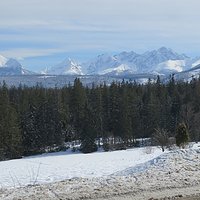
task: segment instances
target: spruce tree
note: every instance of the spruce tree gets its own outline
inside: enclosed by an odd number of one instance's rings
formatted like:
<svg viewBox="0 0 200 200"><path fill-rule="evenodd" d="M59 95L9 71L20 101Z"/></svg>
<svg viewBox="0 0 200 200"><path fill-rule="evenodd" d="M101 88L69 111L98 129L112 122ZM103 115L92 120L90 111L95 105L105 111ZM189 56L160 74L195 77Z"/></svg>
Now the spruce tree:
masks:
<svg viewBox="0 0 200 200"><path fill-rule="evenodd" d="M84 153L89 153L97 151L97 145L95 143L95 138L96 134L95 123L93 116L94 116L92 111L88 104L86 104L84 110L83 128L81 136L81 151Z"/></svg>
<svg viewBox="0 0 200 200"><path fill-rule="evenodd" d="M25 155L29 155L34 154L38 152L38 146L40 138L40 136L37 129L36 122L36 108L32 105L30 105L29 110L28 110L22 115L21 120L22 135L24 152Z"/></svg>
<svg viewBox="0 0 200 200"><path fill-rule="evenodd" d="M74 82L74 85L71 91L70 100L70 107L71 119L71 123L72 123L74 127L77 132L77 136L78 134L80 136L82 132L83 126L84 113L84 109L86 102L86 91L81 82L80 79L76 78Z"/></svg>
<svg viewBox="0 0 200 200"><path fill-rule="evenodd" d="M0 149L2 154L0 159L15 158L21 157L22 153L22 143L21 145L22 140L21 133L18 116L16 111L10 103L8 95L8 89L5 83L4 83L0 91L0 137Z"/></svg>
<svg viewBox="0 0 200 200"><path fill-rule="evenodd" d="M182 123L178 125L176 131L176 142L177 146L184 148L185 146L189 141L189 135L186 125L183 123Z"/></svg>

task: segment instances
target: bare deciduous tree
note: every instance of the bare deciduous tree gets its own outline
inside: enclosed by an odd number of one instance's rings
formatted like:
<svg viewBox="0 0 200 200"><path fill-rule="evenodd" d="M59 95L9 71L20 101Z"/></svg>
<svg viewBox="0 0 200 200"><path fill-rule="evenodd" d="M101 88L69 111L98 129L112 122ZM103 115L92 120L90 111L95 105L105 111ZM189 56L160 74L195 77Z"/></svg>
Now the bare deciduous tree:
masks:
<svg viewBox="0 0 200 200"><path fill-rule="evenodd" d="M166 147L168 147L169 143L169 132L165 129L161 128L157 128L152 136L152 138L155 143L155 144L160 146L163 152L164 152Z"/></svg>

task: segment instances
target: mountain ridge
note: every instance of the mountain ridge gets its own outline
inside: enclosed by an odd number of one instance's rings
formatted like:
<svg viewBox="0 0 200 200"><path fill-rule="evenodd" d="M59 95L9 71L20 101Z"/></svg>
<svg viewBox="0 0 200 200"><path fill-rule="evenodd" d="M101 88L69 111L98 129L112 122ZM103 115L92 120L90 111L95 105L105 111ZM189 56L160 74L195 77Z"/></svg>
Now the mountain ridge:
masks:
<svg viewBox="0 0 200 200"><path fill-rule="evenodd" d="M28 70L23 67L22 66L16 59L12 58L7 58L1 55L0 56L0 74L1 76L6 75L6 76L17 75L30 75L35 74L35 73Z"/></svg>
<svg viewBox="0 0 200 200"><path fill-rule="evenodd" d="M89 61L80 63L71 58L67 58L62 61L54 66L47 68L38 74L49 75L98 75L117 76L121 76L121 77L129 75L129 76L139 74L154 74L168 76L169 74L180 73L190 70L190 74L196 66L200 64L200 57L192 58L184 54L180 54L176 52L169 48L163 47L156 50L147 51L140 54L133 51L123 51L117 54L112 55L110 54L102 54L97 56ZM15 59L11 58L6 58L0 55L0 75L28 75L37 74L26 69ZM197 69L194 73L198 73Z"/></svg>
<svg viewBox="0 0 200 200"><path fill-rule="evenodd" d="M124 51L118 54L113 55L107 54L102 54L86 62L79 64L74 60L74 65L70 64L66 65L62 65L63 62L57 65L52 67L49 74L53 74L54 71L54 75L67 74L69 75L72 70L71 68L74 66L78 66L78 67L74 74L79 75L111 75L115 76L126 74L150 73L165 74L178 73L186 70L192 67L197 63L198 65L200 62L200 58L195 59L188 56L184 54L179 54L171 49L166 47L162 47L156 50L149 51L139 54L133 51L128 52ZM60 73L61 70L65 73Z"/></svg>

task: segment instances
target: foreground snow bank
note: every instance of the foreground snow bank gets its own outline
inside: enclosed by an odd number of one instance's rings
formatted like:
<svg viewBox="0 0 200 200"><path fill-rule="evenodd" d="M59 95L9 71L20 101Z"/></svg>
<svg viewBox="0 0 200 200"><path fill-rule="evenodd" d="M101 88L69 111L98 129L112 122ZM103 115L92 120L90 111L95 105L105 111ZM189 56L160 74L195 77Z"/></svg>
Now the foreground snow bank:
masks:
<svg viewBox="0 0 200 200"><path fill-rule="evenodd" d="M74 153L68 152L51 153L45 154L38 156L28 157L21 159L0 162L0 175L1 187L14 187L30 185L37 184L47 183L69 179L76 177L87 178L101 177L105 177L112 174L126 169L148 161L161 155L162 154L161 150L155 147L150 148L152 149L143 148L139 148L129 149L124 151L104 152L100 152L89 154Z"/></svg>
<svg viewBox="0 0 200 200"><path fill-rule="evenodd" d="M183 193L190 191L190 195L194 193L200 196L200 149L197 144L194 149L177 150L163 154L153 158L142 164L138 162L138 165L130 166L109 176L84 178L75 178L55 183L11 189L4 189L0 190L0 198L5 200L17 198L18 199L84 199L91 198L96 199L101 198L106 200L109 196L124 195L131 195L131 199L148 199L151 197L159 197L152 195L160 194L159 198L166 194L169 196L173 196L177 194L187 195ZM120 151L124 153L127 151Z"/></svg>

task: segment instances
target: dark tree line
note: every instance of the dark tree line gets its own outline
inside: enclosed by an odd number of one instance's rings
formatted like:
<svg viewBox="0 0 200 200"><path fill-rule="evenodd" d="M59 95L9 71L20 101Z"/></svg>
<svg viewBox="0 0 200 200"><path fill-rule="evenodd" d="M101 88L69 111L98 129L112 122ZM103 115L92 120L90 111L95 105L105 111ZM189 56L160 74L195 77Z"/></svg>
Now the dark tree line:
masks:
<svg viewBox="0 0 200 200"><path fill-rule="evenodd" d="M151 137L156 128L162 128L169 131L171 136L175 136L176 127L178 123L184 122L189 130L191 139L195 141L200 139L199 131L200 127L200 79L192 79L191 83L185 82L176 82L173 77L167 84L161 84L159 76L156 82L149 82L145 85L130 81L114 82L109 86L105 84L98 86L84 87L79 79L75 79L74 84L61 88L44 88L39 85L32 87L21 86L8 88L4 82L0 87L0 159L16 158L25 155L29 155L42 152L46 147L62 146L64 142L80 139L82 143L82 152L88 152L95 151L97 148L93 140L102 138L105 144L109 137L117 138L120 137L126 145L138 138Z"/></svg>

